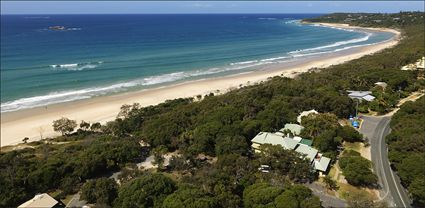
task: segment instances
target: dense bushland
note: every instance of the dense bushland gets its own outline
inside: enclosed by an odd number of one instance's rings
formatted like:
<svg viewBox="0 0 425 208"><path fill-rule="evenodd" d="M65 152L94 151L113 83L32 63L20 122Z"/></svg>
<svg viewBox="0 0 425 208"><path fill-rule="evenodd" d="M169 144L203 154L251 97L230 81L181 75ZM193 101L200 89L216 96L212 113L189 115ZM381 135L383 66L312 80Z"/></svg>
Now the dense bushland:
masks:
<svg viewBox="0 0 425 208"><path fill-rule="evenodd" d="M405 103L397 113L393 117L390 124L392 131L386 138L389 148L389 158L401 179L402 183L409 191L415 203L419 208L425 206L425 96L416 101Z"/></svg>

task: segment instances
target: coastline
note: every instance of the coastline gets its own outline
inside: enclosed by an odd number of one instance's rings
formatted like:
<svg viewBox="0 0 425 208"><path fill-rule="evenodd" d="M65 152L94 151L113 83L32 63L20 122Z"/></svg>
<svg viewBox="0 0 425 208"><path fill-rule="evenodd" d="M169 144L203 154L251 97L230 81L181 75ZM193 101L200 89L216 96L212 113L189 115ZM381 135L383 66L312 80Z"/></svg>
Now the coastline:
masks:
<svg viewBox="0 0 425 208"><path fill-rule="evenodd" d="M363 46L340 53L333 53L304 59L285 65L280 65L268 70L261 70L252 72L207 79L191 81L157 88L125 93L70 102L50 105L46 107L40 107L5 113L1 113L1 147L21 143L24 137L28 137L30 142L57 135L52 128L52 121L64 117L79 121L83 120L89 122L99 122L103 123L114 119L118 113L121 106L125 104L139 103L143 106L153 105L158 104L166 100L184 97L193 97L197 95L204 95L218 90L222 93L230 89L237 88L243 85L254 84L266 80L270 77L277 76L295 77L297 74L306 72L312 68L323 68L343 63L352 60L357 59L365 55L369 55L393 46L397 44L400 38L400 32L394 29L382 28L367 28L351 26L343 24L316 23L326 26L355 29L380 31L393 33L395 35L390 40L371 45Z"/></svg>

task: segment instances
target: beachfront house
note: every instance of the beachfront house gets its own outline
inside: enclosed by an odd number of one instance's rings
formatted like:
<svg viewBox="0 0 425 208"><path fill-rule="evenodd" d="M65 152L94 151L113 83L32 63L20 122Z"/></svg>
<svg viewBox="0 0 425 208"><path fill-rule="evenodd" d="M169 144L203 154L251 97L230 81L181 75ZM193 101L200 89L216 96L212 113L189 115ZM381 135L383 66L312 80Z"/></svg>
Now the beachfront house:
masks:
<svg viewBox="0 0 425 208"><path fill-rule="evenodd" d="M34 207L41 208L61 208L66 206L60 201L58 201L52 197L48 194L46 193L42 193L44 194L40 194L33 196L35 197L22 204L17 207L20 208L36 208Z"/></svg>
<svg viewBox="0 0 425 208"><path fill-rule="evenodd" d="M305 128L303 126L296 124L285 124L284 128L283 128L278 131L283 133L288 131L292 133L295 137L295 135L300 135L301 131Z"/></svg>
<svg viewBox="0 0 425 208"><path fill-rule="evenodd" d="M311 114L318 114L318 112L316 110L312 109L313 110L305 111L301 112L298 116L297 119L297 121L300 125L302 121L302 117L307 116Z"/></svg>
<svg viewBox="0 0 425 208"><path fill-rule="evenodd" d="M326 172L330 163L330 159L321 155L318 150L312 147L312 140L304 139L298 136L288 137L279 132L274 133L268 132L260 132L251 140L252 144L252 148L253 148L255 152L260 152L260 147L262 144L266 144L279 145L288 150L293 150L300 153L307 159L308 159L311 164L313 169L322 172Z"/></svg>

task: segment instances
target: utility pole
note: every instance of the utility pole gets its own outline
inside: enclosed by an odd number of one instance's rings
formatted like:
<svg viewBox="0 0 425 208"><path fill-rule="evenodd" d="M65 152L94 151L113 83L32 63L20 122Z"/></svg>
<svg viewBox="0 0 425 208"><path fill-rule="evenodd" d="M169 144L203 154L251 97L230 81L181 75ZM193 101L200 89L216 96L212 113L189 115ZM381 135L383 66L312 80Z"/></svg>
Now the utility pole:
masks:
<svg viewBox="0 0 425 208"><path fill-rule="evenodd" d="M358 118L358 111L359 99L356 99L356 110L355 117Z"/></svg>

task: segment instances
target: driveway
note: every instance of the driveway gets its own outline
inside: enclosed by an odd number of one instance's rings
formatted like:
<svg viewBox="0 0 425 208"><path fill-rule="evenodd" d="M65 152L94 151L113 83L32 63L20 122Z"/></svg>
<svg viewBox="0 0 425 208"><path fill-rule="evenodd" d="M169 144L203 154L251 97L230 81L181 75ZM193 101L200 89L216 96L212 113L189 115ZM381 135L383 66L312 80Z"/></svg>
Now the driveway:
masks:
<svg viewBox="0 0 425 208"><path fill-rule="evenodd" d="M313 183L309 184L305 184L305 186L306 186L312 190L314 195L319 197L322 202L322 206L325 207L339 208L346 207L346 203L345 201L334 196L330 195L326 193L326 189L322 186L316 183Z"/></svg>
<svg viewBox="0 0 425 208"><path fill-rule="evenodd" d="M71 199L66 206L68 208L80 208L87 204L87 202L83 200L80 200L80 193L78 193L74 195Z"/></svg>

